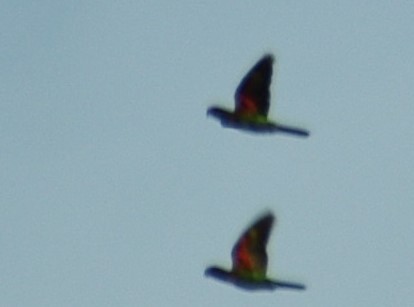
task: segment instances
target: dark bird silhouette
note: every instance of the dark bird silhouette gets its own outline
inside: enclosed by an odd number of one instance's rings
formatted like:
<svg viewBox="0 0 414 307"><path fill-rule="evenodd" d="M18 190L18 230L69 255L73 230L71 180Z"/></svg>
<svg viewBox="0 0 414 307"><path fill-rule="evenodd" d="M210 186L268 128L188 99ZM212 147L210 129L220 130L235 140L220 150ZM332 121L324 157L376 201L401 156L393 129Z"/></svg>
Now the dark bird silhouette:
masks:
<svg viewBox="0 0 414 307"><path fill-rule="evenodd" d="M305 290L305 285L297 283L268 279L266 274L268 259L266 251L266 247L270 234L271 229L275 218L273 214L269 212L262 216L243 233L233 248L232 253L232 259L233 265L230 271L215 266L209 267L205 270L205 275L215 278L222 281L231 283L238 287L249 290L273 290L277 288L286 288L300 290Z"/></svg>
<svg viewBox="0 0 414 307"><path fill-rule="evenodd" d="M275 122L269 121L267 117L270 105L270 87L272 75L272 67L274 59L271 53L263 56L247 74L242 80L237 89L235 95L235 110L231 111L217 106L209 107L207 114L220 120L223 127L233 128L251 132L262 133L269 133L282 132L304 137L309 136L309 132L304 129L286 126Z"/></svg>

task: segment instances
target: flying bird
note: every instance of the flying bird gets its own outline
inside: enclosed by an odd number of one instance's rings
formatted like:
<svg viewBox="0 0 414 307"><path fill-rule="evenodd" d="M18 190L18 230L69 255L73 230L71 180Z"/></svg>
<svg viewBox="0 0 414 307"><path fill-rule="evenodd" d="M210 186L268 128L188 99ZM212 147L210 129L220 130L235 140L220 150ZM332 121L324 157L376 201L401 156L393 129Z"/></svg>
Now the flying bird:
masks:
<svg viewBox="0 0 414 307"><path fill-rule="evenodd" d="M270 121L267 117L270 105L270 87L272 75L272 68L274 57L270 54L266 54L256 63L242 80L237 89L235 95L235 110L231 111L217 106L210 107L207 112L207 115L212 116L220 120L223 127L234 128L250 132L263 133L269 133L282 132L304 137L309 136L309 131L299 128L287 126Z"/></svg>
<svg viewBox="0 0 414 307"><path fill-rule="evenodd" d="M208 267L205 271L205 275L226 282L231 283L236 286L248 290L273 290L277 288L287 288L299 290L305 290L305 285L297 283L268 279L266 274L268 259L266 251L266 247L270 234L271 229L275 218L273 214L269 212L262 216L247 229L241 236L233 248L232 253L232 259L233 265L230 271L214 266Z"/></svg>

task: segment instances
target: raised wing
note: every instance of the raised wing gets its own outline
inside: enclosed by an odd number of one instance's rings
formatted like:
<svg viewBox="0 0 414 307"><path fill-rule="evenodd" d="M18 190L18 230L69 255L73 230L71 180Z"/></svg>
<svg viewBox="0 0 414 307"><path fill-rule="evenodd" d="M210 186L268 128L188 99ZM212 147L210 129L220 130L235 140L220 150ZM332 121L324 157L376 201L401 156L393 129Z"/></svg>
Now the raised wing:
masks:
<svg viewBox="0 0 414 307"><path fill-rule="evenodd" d="M235 94L236 110L235 108L236 113L246 115L258 115L267 116L270 104L270 88L272 73L272 67L274 59L272 55L269 54L262 57L242 80L237 89Z"/></svg>
<svg viewBox="0 0 414 307"><path fill-rule="evenodd" d="M260 279L265 278L267 266L267 258L266 247L270 234L274 219L275 219L272 213L268 213L260 218L245 231L234 246L232 251L233 267L233 271L242 275Z"/></svg>

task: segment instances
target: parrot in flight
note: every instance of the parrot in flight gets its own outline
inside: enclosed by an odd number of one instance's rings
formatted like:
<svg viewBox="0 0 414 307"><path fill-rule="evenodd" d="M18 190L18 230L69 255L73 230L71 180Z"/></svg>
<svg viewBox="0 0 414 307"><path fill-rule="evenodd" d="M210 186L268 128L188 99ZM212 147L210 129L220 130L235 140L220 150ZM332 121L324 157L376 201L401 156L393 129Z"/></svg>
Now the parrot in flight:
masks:
<svg viewBox="0 0 414 307"><path fill-rule="evenodd" d="M209 107L206 115L214 117L221 121L222 126L232 128L238 129L249 132L262 133L270 133L281 132L303 137L309 136L310 132L304 129L284 125L268 120L267 117L270 105L270 87L272 75L272 68L274 57L270 54L266 54L256 63L242 80L237 89L235 95L235 110L232 111L216 106Z"/></svg>
<svg viewBox="0 0 414 307"><path fill-rule="evenodd" d="M278 288L285 288L297 290L303 290L306 288L304 284L269 279L266 274L268 259L266 250L266 246L269 238L271 229L275 219L274 215L270 211L262 216L249 227L241 236L234 246L232 252L232 259L233 265L231 271L215 266L208 267L205 271L205 276L215 278L224 282L227 282L246 290L274 290Z"/></svg>

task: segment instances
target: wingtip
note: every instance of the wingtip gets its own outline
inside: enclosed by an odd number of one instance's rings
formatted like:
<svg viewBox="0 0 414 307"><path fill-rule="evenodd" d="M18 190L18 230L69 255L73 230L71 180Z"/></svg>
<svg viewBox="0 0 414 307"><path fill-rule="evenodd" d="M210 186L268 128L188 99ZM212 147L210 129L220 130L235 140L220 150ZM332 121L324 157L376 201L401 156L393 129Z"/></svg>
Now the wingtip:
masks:
<svg viewBox="0 0 414 307"><path fill-rule="evenodd" d="M265 59L273 63L275 60L275 56L271 53L267 53L263 55L262 59Z"/></svg>
<svg viewBox="0 0 414 307"><path fill-rule="evenodd" d="M271 219L273 221L277 220L276 219L276 215L269 209L268 209L262 213L259 217L258 220L265 219Z"/></svg>

